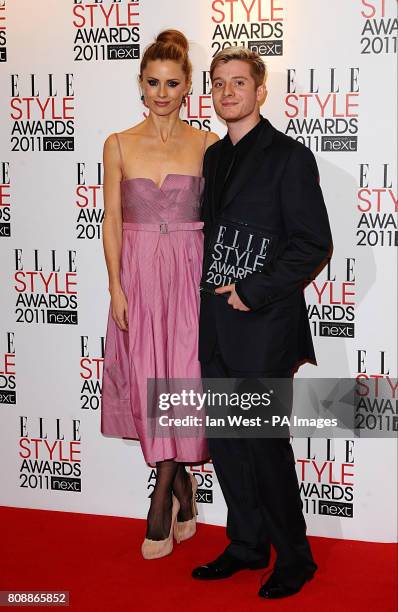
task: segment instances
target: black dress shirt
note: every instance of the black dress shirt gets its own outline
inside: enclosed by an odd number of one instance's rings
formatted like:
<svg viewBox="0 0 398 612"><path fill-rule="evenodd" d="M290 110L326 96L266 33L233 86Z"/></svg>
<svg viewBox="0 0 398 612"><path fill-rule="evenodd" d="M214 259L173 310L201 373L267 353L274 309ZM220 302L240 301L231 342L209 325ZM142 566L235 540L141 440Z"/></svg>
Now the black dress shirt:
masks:
<svg viewBox="0 0 398 612"><path fill-rule="evenodd" d="M228 133L222 141L222 148L220 157L217 168L215 186L215 200L218 210L221 204L223 195L226 191L226 188L233 175L234 168L244 157L256 141L257 137L263 126L265 119L260 115L260 121L234 145L232 143Z"/></svg>

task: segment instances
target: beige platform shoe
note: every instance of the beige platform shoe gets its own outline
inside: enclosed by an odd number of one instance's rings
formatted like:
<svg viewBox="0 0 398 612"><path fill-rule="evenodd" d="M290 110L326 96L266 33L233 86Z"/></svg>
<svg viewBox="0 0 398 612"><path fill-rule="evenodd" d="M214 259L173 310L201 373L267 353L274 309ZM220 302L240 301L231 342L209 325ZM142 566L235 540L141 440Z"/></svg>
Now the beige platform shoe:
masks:
<svg viewBox="0 0 398 612"><path fill-rule="evenodd" d="M180 522L177 521L174 526L174 536L178 544L179 543L188 539L193 536L196 532L196 525L198 512L197 508L196 499L196 493L198 486L196 478L191 474L189 474L191 480L192 492L192 499L191 501L193 518L189 520Z"/></svg>
<svg viewBox="0 0 398 612"><path fill-rule="evenodd" d="M171 525L169 535L166 539L160 540L154 540L146 538L143 542L141 548L142 556L146 559L154 559L163 557L169 555L173 549L173 535L175 528L176 520L180 507L180 505L176 497L173 494L172 503L172 510Z"/></svg>

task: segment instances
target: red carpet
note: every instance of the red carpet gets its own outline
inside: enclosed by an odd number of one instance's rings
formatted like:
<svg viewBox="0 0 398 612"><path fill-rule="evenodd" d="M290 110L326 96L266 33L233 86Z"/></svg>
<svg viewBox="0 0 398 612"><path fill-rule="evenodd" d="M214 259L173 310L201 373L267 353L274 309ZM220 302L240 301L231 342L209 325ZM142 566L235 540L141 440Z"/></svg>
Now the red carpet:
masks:
<svg viewBox="0 0 398 612"><path fill-rule="evenodd" d="M145 530L144 522L139 520L91 515L0 507L2 542L2 557L0 569L0 590L68 590L70 594L70 610L81 612L161 611L194 612L242 610L248 612L256 610L339 611L367 610L389 612L397 611L397 547L393 544L379 544L311 537L314 556L319 567L316 577L297 595L283 600L271 601L260 599L257 595L263 570L241 572L226 580L211 583L195 581L189 577L191 568L214 557L223 550L226 542L224 529L200 524L195 538L175 546L171 556L156 561L144 561L140 555L140 546ZM26 606L12 608L30 610ZM47 607L54 610L63 608Z"/></svg>

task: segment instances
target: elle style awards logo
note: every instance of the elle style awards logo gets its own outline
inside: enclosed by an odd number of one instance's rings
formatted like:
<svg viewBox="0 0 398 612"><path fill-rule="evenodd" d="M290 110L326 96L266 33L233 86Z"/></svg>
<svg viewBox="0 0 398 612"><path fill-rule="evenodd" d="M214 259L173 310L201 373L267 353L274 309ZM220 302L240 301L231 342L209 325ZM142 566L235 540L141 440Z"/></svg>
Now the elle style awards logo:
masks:
<svg viewBox="0 0 398 612"><path fill-rule="evenodd" d="M354 440L348 439L333 440L325 438L303 438L295 440L296 469L299 483L300 492L303 504L303 512L307 514L344 518L354 518L354 481L355 475Z"/></svg>
<svg viewBox="0 0 398 612"><path fill-rule="evenodd" d="M102 222L104 217L103 200L103 168L101 163L91 164L83 162L79 162L76 166L77 172L77 181L75 189L75 206L77 211L76 222L76 238L85 240L102 239Z"/></svg>
<svg viewBox="0 0 398 612"><path fill-rule="evenodd" d="M20 459L19 474L21 488L66 492L81 492L81 442L80 419L52 418L19 416L19 425L18 454Z"/></svg>
<svg viewBox="0 0 398 612"><path fill-rule="evenodd" d="M16 405L16 363L15 340L15 336L14 332L6 332L1 338L0 361L0 404Z"/></svg>
<svg viewBox="0 0 398 612"><path fill-rule="evenodd" d="M287 120L285 133L306 145L316 152L352 152L358 149L360 87L359 80L360 71L358 67L347 67L344 72L333 67L328 69L310 68L306 70L298 70L294 68L287 68L287 82L284 113Z"/></svg>
<svg viewBox="0 0 398 612"><path fill-rule="evenodd" d="M372 351L365 349L357 349L356 399L355 410L355 425L359 432L372 432L377 435L389 434L398 432L398 381L397 376L392 374L386 350Z"/></svg>
<svg viewBox="0 0 398 612"><path fill-rule="evenodd" d="M75 146L75 109L74 76L71 72L63 75L39 75L35 74L23 75L17 73L10 75L11 96L10 101L11 137L11 151L38 152L73 151Z"/></svg>
<svg viewBox="0 0 398 612"><path fill-rule="evenodd" d="M283 32L285 7L283 0L213 0L211 6L211 20L214 25L211 48L213 56L221 50L231 46L244 46L262 56L283 56Z"/></svg>
<svg viewBox="0 0 398 612"><path fill-rule="evenodd" d="M0 62L7 62L7 33L6 10L6 0L0 0Z"/></svg>
<svg viewBox="0 0 398 612"><path fill-rule="evenodd" d="M338 264L329 260L328 264L313 282L309 284L306 289L307 310L313 335L328 338L355 338L356 281L355 276L355 258L347 257Z"/></svg>
<svg viewBox="0 0 398 612"><path fill-rule="evenodd" d="M214 490L214 470L212 462L208 462L199 466L191 466L190 471L194 476L198 484L198 488L196 494L196 499L197 503L208 504L213 504L214 502L213 496Z"/></svg>
<svg viewBox="0 0 398 612"><path fill-rule="evenodd" d="M72 17L72 22L74 30L74 61L85 61L132 60L140 58L140 2L129 0L96 0L89 2L82 0L73 0Z"/></svg>
<svg viewBox="0 0 398 612"><path fill-rule="evenodd" d="M182 106L182 111L181 118L189 125L204 130L211 131L212 102L211 101L211 86L209 74L208 72L203 71L203 80L202 80L200 93L197 93L194 86L186 99L186 106Z"/></svg>
<svg viewBox="0 0 398 612"><path fill-rule="evenodd" d="M356 234L358 246L373 247L398 247L398 223L397 219L398 205L396 186L396 171L393 163L383 163L367 162L359 164L359 185L356 202L357 220L357 229Z"/></svg>
<svg viewBox="0 0 398 612"><path fill-rule="evenodd" d="M11 197L10 162L0 162L0 237L11 237L11 206L12 202Z"/></svg>
<svg viewBox="0 0 398 612"><path fill-rule="evenodd" d="M197 482L198 486L196 493L196 502L203 504L214 504L214 499L213 495L214 491L214 479L215 475L213 465L210 460L209 462L198 466L191 466L189 469L190 473L194 476ZM156 481L156 470L151 468L147 482L147 490L149 493L148 497L151 497Z"/></svg>
<svg viewBox="0 0 398 612"><path fill-rule="evenodd" d="M103 372L104 355L105 347L104 337L94 339L88 336L80 336L80 379L83 381L80 390L80 408L86 410L98 410L101 399L101 383Z"/></svg>
<svg viewBox="0 0 398 612"><path fill-rule="evenodd" d="M361 54L372 54L376 55L385 54L396 54L398 47L398 37L397 0L361 0L361 8L362 26L360 43L361 45Z"/></svg>
<svg viewBox="0 0 398 612"><path fill-rule="evenodd" d="M221 218L219 223L217 223L210 238L209 247L204 262L201 289L212 293L216 287L235 283L253 273L260 272L269 258L273 239L265 230L260 230L255 227L251 227L246 223L235 222Z"/></svg>
<svg viewBox="0 0 398 612"><path fill-rule="evenodd" d="M15 258L14 289L17 296L15 306L16 322L42 324L78 325L78 302L77 281L76 250L68 250L62 253L55 250L44 253L36 249L29 253L22 249L15 249Z"/></svg>

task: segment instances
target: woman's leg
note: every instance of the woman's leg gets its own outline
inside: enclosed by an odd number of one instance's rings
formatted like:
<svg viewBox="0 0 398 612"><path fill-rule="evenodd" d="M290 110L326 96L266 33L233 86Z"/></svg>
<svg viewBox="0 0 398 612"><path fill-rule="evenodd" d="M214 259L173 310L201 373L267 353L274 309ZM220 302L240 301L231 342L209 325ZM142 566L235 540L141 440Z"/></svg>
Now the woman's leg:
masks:
<svg viewBox="0 0 398 612"><path fill-rule="evenodd" d="M191 480L187 472L183 463L178 463L176 472L173 483L173 492L180 504L180 509L177 517L179 522L187 521L193 518L192 497L193 493Z"/></svg>
<svg viewBox="0 0 398 612"><path fill-rule="evenodd" d="M172 494L173 484L179 464L172 460L164 460L156 463L157 473L155 486L151 496L151 502L147 520L147 529L146 538L153 540L161 540L166 539L169 535L171 525L172 507Z"/></svg>

